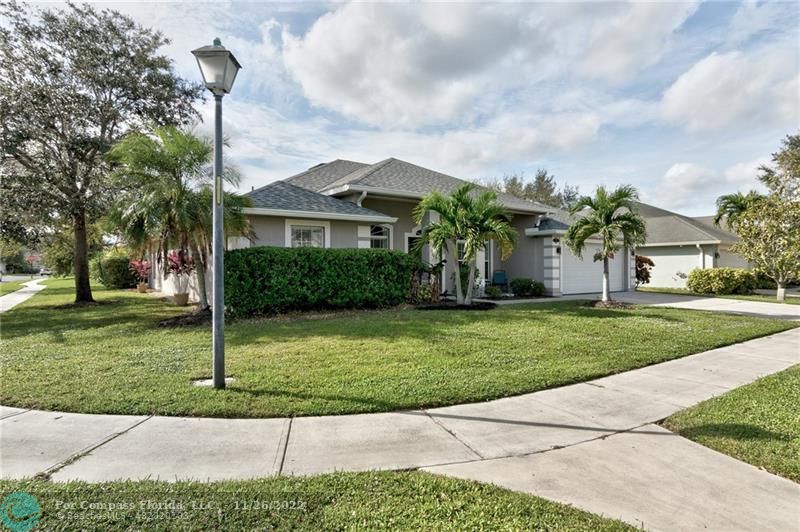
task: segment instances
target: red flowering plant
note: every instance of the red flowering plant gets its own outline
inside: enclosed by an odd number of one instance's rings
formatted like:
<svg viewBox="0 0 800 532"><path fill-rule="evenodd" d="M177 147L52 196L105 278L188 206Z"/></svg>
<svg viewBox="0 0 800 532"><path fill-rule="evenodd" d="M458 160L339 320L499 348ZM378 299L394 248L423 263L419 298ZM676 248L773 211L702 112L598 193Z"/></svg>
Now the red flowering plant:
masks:
<svg viewBox="0 0 800 532"><path fill-rule="evenodd" d="M150 275L151 271L151 263L148 261L143 259L139 260L133 259L130 262L130 268L140 283L146 283Z"/></svg>
<svg viewBox="0 0 800 532"><path fill-rule="evenodd" d="M167 256L167 271L175 275L176 287L179 293L184 293L188 292L190 275L194 272L195 266L193 259L185 249L170 250Z"/></svg>

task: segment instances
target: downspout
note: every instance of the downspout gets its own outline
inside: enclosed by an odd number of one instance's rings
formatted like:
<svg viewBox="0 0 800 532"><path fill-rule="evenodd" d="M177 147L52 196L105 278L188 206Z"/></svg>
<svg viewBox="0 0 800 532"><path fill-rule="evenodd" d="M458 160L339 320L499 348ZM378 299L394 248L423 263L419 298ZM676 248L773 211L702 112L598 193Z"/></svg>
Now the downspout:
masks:
<svg viewBox="0 0 800 532"><path fill-rule="evenodd" d="M705 257L703 249L701 245L700 244L696 244L696 248L699 250L700 254L699 260L700 266L701 269L705 269Z"/></svg>
<svg viewBox="0 0 800 532"><path fill-rule="evenodd" d="M365 199L367 195L367 191L365 190L363 190L360 196L356 202L356 203L360 208L362 205L362 203L364 199Z"/></svg>

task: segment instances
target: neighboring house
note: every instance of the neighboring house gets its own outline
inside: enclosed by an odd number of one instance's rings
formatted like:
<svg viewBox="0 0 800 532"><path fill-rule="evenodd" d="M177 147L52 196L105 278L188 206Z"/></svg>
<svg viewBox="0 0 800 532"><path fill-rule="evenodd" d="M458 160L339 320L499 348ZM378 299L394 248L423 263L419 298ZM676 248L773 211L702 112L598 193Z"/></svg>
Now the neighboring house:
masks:
<svg viewBox="0 0 800 532"><path fill-rule="evenodd" d="M685 288L688 275L691 270L698 268L731 267L748 268L748 262L729 248L739 239L732 231L714 225L712 216L692 218L646 204L640 202L639 209L647 224L647 243L637 248L637 254L646 256L652 259L655 265L651 271L651 279L648 286Z"/></svg>
<svg viewBox="0 0 800 532"><path fill-rule="evenodd" d="M253 241L244 238L230 239L229 248L267 245L284 247L309 246L344 248L382 248L408 252L422 231L422 226L414 223L412 213L421 198L434 191L449 195L466 181L396 159L391 158L374 164L340 160L319 164L303 172L252 191L245 195L252 200L252 207L244 210L250 219L254 235ZM496 270L505 270L508 279L527 277L543 282L549 295L597 292L601 287L602 265L592 260L594 243L590 243L582 261L574 256L560 241L567 226L557 220L565 214L552 207L500 193L499 199L514 215L513 224L519 235L515 251L507 260L501 261L497 250L491 245L478 258L479 277L488 283ZM612 263L612 291L630 290L635 274L631 252L621 252ZM446 264L441 286L453 291L451 276L455 265ZM440 259L427 249L423 251L423 259L433 264Z"/></svg>

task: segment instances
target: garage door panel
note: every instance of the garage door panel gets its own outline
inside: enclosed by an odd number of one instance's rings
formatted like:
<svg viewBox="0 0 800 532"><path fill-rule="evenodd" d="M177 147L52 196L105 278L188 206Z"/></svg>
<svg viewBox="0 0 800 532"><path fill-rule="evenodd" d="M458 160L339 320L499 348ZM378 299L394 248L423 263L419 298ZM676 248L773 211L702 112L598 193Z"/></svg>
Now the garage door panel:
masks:
<svg viewBox="0 0 800 532"><path fill-rule="evenodd" d="M596 293L602 291L602 283L603 261L593 261L593 256L601 250L600 244L587 244L583 252L583 259L576 257L565 245L562 249L562 269L561 290L562 294ZM609 278L611 291L620 291L625 290L625 252L621 249L609 263Z"/></svg>

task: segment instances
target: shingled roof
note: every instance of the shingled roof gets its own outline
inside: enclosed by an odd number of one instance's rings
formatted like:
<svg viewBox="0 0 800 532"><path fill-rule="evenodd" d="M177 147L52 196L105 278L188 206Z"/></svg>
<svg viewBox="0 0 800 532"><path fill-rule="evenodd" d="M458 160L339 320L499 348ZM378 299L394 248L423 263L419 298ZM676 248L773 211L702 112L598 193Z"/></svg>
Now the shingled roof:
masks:
<svg viewBox="0 0 800 532"><path fill-rule="evenodd" d="M383 218L388 222L393 222L395 219L377 211L359 206L355 203L339 199L303 188L284 181L277 181L245 194L252 201L251 213L258 213L258 210L293 211L301 213L333 215L339 217L374 219Z"/></svg>
<svg viewBox="0 0 800 532"><path fill-rule="evenodd" d="M435 190L448 195L467 181L394 158L389 158L374 164L365 164L352 161L338 160L315 166L306 171L286 179L289 183L320 192L336 193L338 189L358 191L366 187L384 189L401 195L421 197ZM553 208L542 204L517 198L506 194L499 194L500 201L510 209L536 213L550 212Z"/></svg>
<svg viewBox="0 0 800 532"><path fill-rule="evenodd" d="M647 226L647 241L645 246L651 246L669 244L690 244L702 242L717 243L735 243L739 238L732 232L714 225L711 217L693 218L647 204L639 203L639 210L645 218Z"/></svg>
<svg viewBox="0 0 800 532"><path fill-rule="evenodd" d="M714 243L732 243L739 239L734 233L718 227L713 224L713 217L703 217L693 218L637 201L639 212L645 219L647 231L647 240L645 246L654 246L670 244L692 244L701 242ZM532 230L526 233L531 236L544 231L566 231L571 223L580 213L572 217L567 211L560 209L554 209L541 219L536 232Z"/></svg>
<svg viewBox="0 0 800 532"><path fill-rule="evenodd" d="M317 192L324 190L331 183L361 168L369 166L368 164L346 160L338 159L327 163L321 163L312 167L305 171L297 174L285 179L284 181L303 188Z"/></svg>

